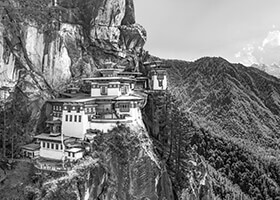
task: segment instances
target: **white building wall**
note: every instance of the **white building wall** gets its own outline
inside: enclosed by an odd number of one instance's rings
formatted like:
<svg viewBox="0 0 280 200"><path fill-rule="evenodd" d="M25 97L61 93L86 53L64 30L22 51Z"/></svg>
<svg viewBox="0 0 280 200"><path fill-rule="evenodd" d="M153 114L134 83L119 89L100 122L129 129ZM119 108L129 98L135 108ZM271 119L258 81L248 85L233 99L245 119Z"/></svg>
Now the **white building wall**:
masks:
<svg viewBox="0 0 280 200"><path fill-rule="evenodd" d="M131 115L133 120L140 119L141 117L141 111L139 107L135 107L137 108L131 108L130 111L130 115Z"/></svg>
<svg viewBox="0 0 280 200"><path fill-rule="evenodd" d="M47 158L51 159L60 160L62 159L64 155L62 150L57 150L49 149L41 148L40 151L40 157Z"/></svg>
<svg viewBox="0 0 280 200"><path fill-rule="evenodd" d="M68 112L67 110L64 110L62 116L62 134L65 136L73 137L78 138L84 138L84 135L89 127L88 117L85 113L84 110L78 113L75 111ZM77 118L77 120L75 123L74 118L76 114ZM68 121L66 121L66 115L68 115ZM81 116L81 122L79 122L79 116ZM72 121L70 121L70 116L72 116Z"/></svg>
<svg viewBox="0 0 280 200"><path fill-rule="evenodd" d="M108 96L120 96L121 95L120 88L118 87L116 88L108 88Z"/></svg>
<svg viewBox="0 0 280 200"><path fill-rule="evenodd" d="M65 154L66 154L68 159L71 160L77 160L83 158L84 153L82 152L78 152L74 153L74 157L72 157L72 151L70 155L71 155L70 157L68 154L68 152L65 152Z"/></svg>
<svg viewBox="0 0 280 200"><path fill-rule="evenodd" d="M101 96L100 88L91 88L91 97L97 97Z"/></svg>
<svg viewBox="0 0 280 200"><path fill-rule="evenodd" d="M120 117L120 115L128 114L132 117L128 118L131 120L135 120L140 118L141 116L141 111L139 107L135 107L137 108L130 108L129 112L122 112L121 113L120 108L116 108L116 111Z"/></svg>
<svg viewBox="0 0 280 200"><path fill-rule="evenodd" d="M107 84L103 84L93 83L93 85L99 85L97 86L99 87L92 87L91 90L91 97L97 97L104 96L106 95L101 95L101 88L99 86L101 85L106 85L107 95L110 96L119 96L121 95L120 84L119 82L111 82ZM109 85L114 85L114 87L109 87Z"/></svg>
<svg viewBox="0 0 280 200"><path fill-rule="evenodd" d="M64 156L63 150L62 143L57 142L45 141L40 141L40 146L41 146L39 154L40 156L41 157L50 159L61 160ZM58 144L58 149L56 149L56 145ZM43 142L45 143L45 147L43 146ZM52 143L54 148L51 148L52 147ZM49 146L47 144L48 142ZM47 148L48 146L49 148Z"/></svg>
<svg viewBox="0 0 280 200"><path fill-rule="evenodd" d="M152 78L152 87L153 85L152 89L155 90L166 90L167 88L167 78L165 74L163 81L162 82L162 86L159 86L159 82L157 78L157 75L153 75Z"/></svg>
<svg viewBox="0 0 280 200"><path fill-rule="evenodd" d="M90 124L90 128L93 129L97 129L106 133L106 131L107 133L109 129L110 130L117 126L116 122L108 123L109 122L104 123L96 122L98 123L94 122L91 122Z"/></svg>
<svg viewBox="0 0 280 200"><path fill-rule="evenodd" d="M84 153L82 152L78 152L76 153L75 154L75 159L78 159L83 158Z"/></svg>

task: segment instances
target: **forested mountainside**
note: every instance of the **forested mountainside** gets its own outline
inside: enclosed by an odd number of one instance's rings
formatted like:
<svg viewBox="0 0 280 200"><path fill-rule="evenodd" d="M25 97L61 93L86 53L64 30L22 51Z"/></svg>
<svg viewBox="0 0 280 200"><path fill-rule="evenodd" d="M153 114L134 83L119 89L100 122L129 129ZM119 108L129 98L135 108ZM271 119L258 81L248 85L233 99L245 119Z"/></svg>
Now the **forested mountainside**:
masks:
<svg viewBox="0 0 280 200"><path fill-rule="evenodd" d="M202 132L193 136L192 140L195 144L197 153L205 158L212 169L228 179L234 184L239 186L244 193L255 199L275 199L280 197L279 190L280 181L279 176L280 172L279 151L280 123L279 118L280 104L280 80L257 69L253 68L248 68L240 64L232 64L221 58L206 58L199 59L194 62L189 62L174 60L165 60L164 62L171 67L168 72L169 76L169 90L181 103L179 107L197 127L201 128Z"/></svg>
<svg viewBox="0 0 280 200"><path fill-rule="evenodd" d="M183 103L182 108L202 126L211 130L220 135L236 142L240 142L254 151L277 157L278 153L274 152L279 149L280 111L280 80L254 68L248 68L244 66L236 64L232 64L221 58L202 58L194 62L181 66L173 67L169 69L170 83L170 89L176 97L178 97Z"/></svg>

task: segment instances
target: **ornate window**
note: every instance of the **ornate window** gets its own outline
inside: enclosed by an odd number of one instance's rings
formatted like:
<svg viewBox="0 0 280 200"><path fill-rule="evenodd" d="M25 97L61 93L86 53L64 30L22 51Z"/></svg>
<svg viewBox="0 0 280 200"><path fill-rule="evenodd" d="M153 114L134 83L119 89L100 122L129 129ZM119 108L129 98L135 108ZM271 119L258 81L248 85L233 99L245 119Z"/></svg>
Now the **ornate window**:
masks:
<svg viewBox="0 0 280 200"><path fill-rule="evenodd" d="M101 95L107 95L107 87L106 86L102 86L101 85L100 90Z"/></svg>

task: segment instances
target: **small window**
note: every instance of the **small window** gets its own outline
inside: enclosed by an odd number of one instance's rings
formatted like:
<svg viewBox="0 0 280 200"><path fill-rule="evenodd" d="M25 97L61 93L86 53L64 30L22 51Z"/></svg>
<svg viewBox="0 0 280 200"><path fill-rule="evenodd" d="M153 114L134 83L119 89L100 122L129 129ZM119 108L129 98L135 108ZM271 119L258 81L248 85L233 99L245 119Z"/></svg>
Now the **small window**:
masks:
<svg viewBox="0 0 280 200"><path fill-rule="evenodd" d="M63 148L62 143L60 146L61 151Z"/></svg>
<svg viewBox="0 0 280 200"><path fill-rule="evenodd" d="M119 106L120 108L120 112L129 112L130 110L130 105L128 104L120 104Z"/></svg>
<svg viewBox="0 0 280 200"><path fill-rule="evenodd" d="M51 149L54 149L54 144L52 142L51 147Z"/></svg>
<svg viewBox="0 0 280 200"><path fill-rule="evenodd" d="M50 144L48 142L47 144L47 148L50 148Z"/></svg>
<svg viewBox="0 0 280 200"><path fill-rule="evenodd" d="M162 80L158 80L159 87L162 87L163 85L163 81Z"/></svg>
<svg viewBox="0 0 280 200"><path fill-rule="evenodd" d="M75 115L74 118L74 122L77 122L77 115Z"/></svg>
<svg viewBox="0 0 280 200"><path fill-rule="evenodd" d="M56 146L56 150L60 149L59 148L59 145L58 144L54 145Z"/></svg>
<svg viewBox="0 0 280 200"><path fill-rule="evenodd" d="M42 142L43 149L44 148L45 148L46 145L45 142Z"/></svg>
<svg viewBox="0 0 280 200"><path fill-rule="evenodd" d="M68 121L68 115L66 115L65 121Z"/></svg>
<svg viewBox="0 0 280 200"><path fill-rule="evenodd" d="M71 155L70 151L69 153L68 151L68 157L72 156Z"/></svg>
<svg viewBox="0 0 280 200"><path fill-rule="evenodd" d="M81 108L79 107L77 107L77 113L80 113Z"/></svg>
<svg viewBox="0 0 280 200"><path fill-rule="evenodd" d="M70 115L70 122L72 122L72 115Z"/></svg>
<svg viewBox="0 0 280 200"><path fill-rule="evenodd" d="M100 91L101 95L107 95L107 90L106 86L101 86Z"/></svg>
<svg viewBox="0 0 280 200"><path fill-rule="evenodd" d="M79 122L81 122L81 116L79 116Z"/></svg>
<svg viewBox="0 0 280 200"><path fill-rule="evenodd" d="M71 107L69 105L67 108L68 113L69 112L71 112Z"/></svg>
<svg viewBox="0 0 280 200"><path fill-rule="evenodd" d="M127 86L123 86L121 89L122 96L123 95L124 95L128 93Z"/></svg>
<svg viewBox="0 0 280 200"><path fill-rule="evenodd" d="M75 157L75 153L72 153L72 157Z"/></svg>

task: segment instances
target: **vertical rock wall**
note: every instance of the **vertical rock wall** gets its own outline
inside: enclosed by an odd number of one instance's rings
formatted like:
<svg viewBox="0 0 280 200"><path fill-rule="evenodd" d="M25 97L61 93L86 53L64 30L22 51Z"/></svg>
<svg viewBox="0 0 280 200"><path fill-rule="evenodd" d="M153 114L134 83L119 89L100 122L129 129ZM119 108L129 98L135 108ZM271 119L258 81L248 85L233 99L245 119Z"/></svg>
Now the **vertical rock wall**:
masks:
<svg viewBox="0 0 280 200"><path fill-rule="evenodd" d="M7 46L4 40L4 35L3 37L4 29L5 29L4 25L0 22L0 88L4 86L9 87L14 87L18 79L18 75L16 70L15 69L15 58L12 53ZM2 97L3 99L3 92L0 91L0 98Z"/></svg>

